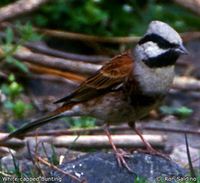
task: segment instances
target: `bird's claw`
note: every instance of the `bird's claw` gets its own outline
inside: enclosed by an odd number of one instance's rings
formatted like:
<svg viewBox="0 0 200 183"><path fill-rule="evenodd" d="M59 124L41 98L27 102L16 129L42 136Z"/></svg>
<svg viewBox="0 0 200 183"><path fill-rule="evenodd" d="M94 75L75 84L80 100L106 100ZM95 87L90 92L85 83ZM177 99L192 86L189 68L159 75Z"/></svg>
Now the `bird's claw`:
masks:
<svg viewBox="0 0 200 183"><path fill-rule="evenodd" d="M130 158L131 157L129 153L126 152L121 149L118 149L117 153L116 151L115 153L119 167L125 167L130 173L134 173L132 169L130 168L125 159L126 158Z"/></svg>

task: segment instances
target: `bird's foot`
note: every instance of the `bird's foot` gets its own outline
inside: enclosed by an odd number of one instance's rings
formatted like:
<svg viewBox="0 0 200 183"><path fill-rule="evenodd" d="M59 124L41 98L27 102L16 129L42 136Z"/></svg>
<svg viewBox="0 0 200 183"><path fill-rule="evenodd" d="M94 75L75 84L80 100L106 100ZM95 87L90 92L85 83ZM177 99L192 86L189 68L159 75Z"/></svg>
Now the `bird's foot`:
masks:
<svg viewBox="0 0 200 183"><path fill-rule="evenodd" d="M118 167L124 167L131 173L133 173L133 171L129 166L126 161L125 158L130 158L131 157L129 152L128 154L126 151L125 151L121 149L117 149L115 152L116 157L118 165L120 166Z"/></svg>
<svg viewBox="0 0 200 183"><path fill-rule="evenodd" d="M145 146L146 146L146 150L139 150L140 152L144 152L152 155L156 155L164 158L170 160L170 157L168 155L161 152L153 148L149 142L145 140L145 139L142 134L138 129L133 126L136 133L141 139Z"/></svg>
<svg viewBox="0 0 200 183"><path fill-rule="evenodd" d="M108 138L109 142L111 145L114 152L116 156L117 162L119 166L119 167L123 167L122 166L126 168L130 173L134 173L127 163L125 159L125 158L129 158L130 157L130 153L128 153L125 151L121 149L117 149L114 143L113 142L112 138L108 129L108 128L107 124L104 128L104 130Z"/></svg>

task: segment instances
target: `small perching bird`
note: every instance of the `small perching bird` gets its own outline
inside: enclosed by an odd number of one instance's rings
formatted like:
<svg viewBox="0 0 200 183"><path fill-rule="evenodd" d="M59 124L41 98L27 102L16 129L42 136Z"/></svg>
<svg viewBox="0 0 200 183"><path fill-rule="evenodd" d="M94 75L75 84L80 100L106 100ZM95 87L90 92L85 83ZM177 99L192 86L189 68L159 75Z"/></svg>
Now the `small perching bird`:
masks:
<svg viewBox="0 0 200 183"><path fill-rule="evenodd" d="M91 116L103 120L107 125L114 124L118 124L124 122L128 122L131 127L134 127L134 123L149 113L149 111L157 107L162 102L172 83L174 76L174 67L176 62L180 55L187 54L187 51L183 45L182 40L178 33L171 27L167 24L159 21L152 21L149 26L147 31L143 38L141 38L135 48L113 58L92 76L86 80L74 91L69 95L55 102L56 103L62 103L63 105L46 116L31 122L25 125L8 135L4 140L7 140L14 137L21 137L26 133L31 131L55 119L66 116ZM123 165L129 168L124 159L122 152L118 150L112 142L112 139L107 129L106 131L110 142L117 156L118 163ZM151 146L145 141L140 133L136 130L149 149L152 150Z"/></svg>

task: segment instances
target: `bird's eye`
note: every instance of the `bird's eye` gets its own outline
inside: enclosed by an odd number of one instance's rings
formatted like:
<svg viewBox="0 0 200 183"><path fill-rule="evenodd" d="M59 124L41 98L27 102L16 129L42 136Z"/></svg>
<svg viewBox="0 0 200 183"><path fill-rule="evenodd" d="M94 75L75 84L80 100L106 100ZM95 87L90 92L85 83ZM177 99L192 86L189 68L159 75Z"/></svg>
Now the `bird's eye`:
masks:
<svg viewBox="0 0 200 183"><path fill-rule="evenodd" d="M171 46L174 48L178 48L179 46L179 44L173 43L171 43Z"/></svg>

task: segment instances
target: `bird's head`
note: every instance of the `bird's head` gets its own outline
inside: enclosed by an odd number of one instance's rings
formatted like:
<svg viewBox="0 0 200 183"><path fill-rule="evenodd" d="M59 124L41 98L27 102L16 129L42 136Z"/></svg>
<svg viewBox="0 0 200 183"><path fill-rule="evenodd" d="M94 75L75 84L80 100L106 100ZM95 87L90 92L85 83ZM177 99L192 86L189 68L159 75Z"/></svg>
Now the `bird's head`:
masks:
<svg viewBox="0 0 200 183"><path fill-rule="evenodd" d="M158 68L167 66L174 65L179 56L183 54L187 54L188 52L184 46L181 38L179 34L171 27L167 24L160 21L152 21L149 26L145 35L139 41L135 49L135 55L137 60L142 61L148 66L151 68Z"/></svg>

